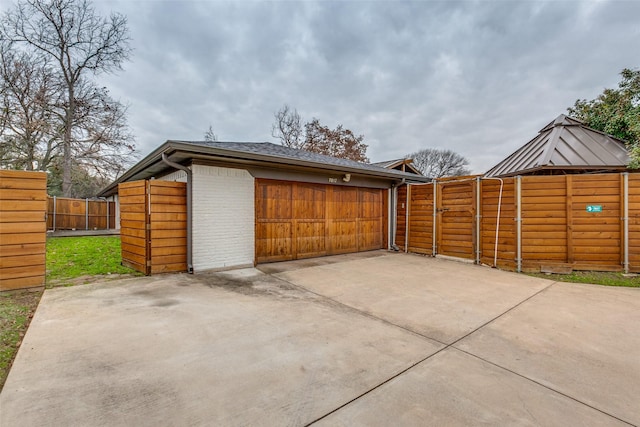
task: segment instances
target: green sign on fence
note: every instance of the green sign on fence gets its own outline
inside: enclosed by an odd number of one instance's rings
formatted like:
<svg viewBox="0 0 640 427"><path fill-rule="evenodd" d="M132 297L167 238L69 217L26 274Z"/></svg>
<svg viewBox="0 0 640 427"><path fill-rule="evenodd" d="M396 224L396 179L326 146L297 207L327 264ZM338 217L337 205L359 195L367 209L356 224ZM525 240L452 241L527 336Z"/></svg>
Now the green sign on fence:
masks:
<svg viewBox="0 0 640 427"><path fill-rule="evenodd" d="M591 213L602 212L602 205L587 205L586 207L586 211Z"/></svg>

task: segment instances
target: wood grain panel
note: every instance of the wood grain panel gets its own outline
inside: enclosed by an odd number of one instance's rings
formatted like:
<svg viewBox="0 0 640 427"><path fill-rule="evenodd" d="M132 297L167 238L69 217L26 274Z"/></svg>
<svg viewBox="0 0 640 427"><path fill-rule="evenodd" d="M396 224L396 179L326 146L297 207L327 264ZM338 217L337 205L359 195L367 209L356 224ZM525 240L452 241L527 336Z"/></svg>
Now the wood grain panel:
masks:
<svg viewBox="0 0 640 427"><path fill-rule="evenodd" d="M256 251L259 262L270 262L290 260L294 259L294 253L292 245L293 239L291 221L285 221L273 222L261 221L256 224Z"/></svg>
<svg viewBox="0 0 640 427"><path fill-rule="evenodd" d="M618 174L597 175L527 176L522 178L522 243L523 265L529 268L551 261L580 268L591 267L613 271L622 269L624 239L622 218L623 213L622 176ZM500 200L500 181L483 179L481 189L480 234L475 237L474 200L473 181L457 181L452 178L437 183L441 193L436 201L438 213L438 253L470 258L475 240L480 249L482 262L491 264L496 253L498 265L515 269L516 235L516 220L515 178L502 179L502 200ZM399 189L399 202L396 214L398 229L394 240L401 248L404 243L404 220L409 216L409 249L414 252L429 253L431 249L429 239L433 224L428 211L432 206L428 197L412 197L418 194L420 186L413 185L409 192L410 202L406 207L401 204L406 198L407 190ZM640 271L640 174L629 174L629 254L632 271ZM586 205L601 205L603 212L591 213L586 210ZM500 220L496 219L500 204Z"/></svg>
<svg viewBox="0 0 640 427"><path fill-rule="evenodd" d="M256 182L256 262L261 263L297 259L383 248L385 242L384 238L386 215L385 191L378 189L373 189L259 179Z"/></svg>
<svg viewBox="0 0 640 427"><path fill-rule="evenodd" d="M121 251L122 263L127 266L145 274L149 274L147 263L148 248L147 246L149 238L148 231L146 227L148 219L146 188L147 189L146 181L137 181L118 184L118 192L120 204L121 216Z"/></svg>
<svg viewBox="0 0 640 427"><path fill-rule="evenodd" d="M463 181L449 181L438 183L438 194L437 201L438 205L437 244L439 254L469 259L475 259L474 249L475 217L475 180L465 180ZM465 225L461 227L454 224Z"/></svg>
<svg viewBox="0 0 640 427"><path fill-rule="evenodd" d="M406 251L406 237L407 215L409 208L409 204L407 186L405 185L399 187L397 190L396 223L396 231L394 241L396 246Z"/></svg>
<svg viewBox="0 0 640 427"><path fill-rule="evenodd" d="M293 206L292 221L292 232L295 237L295 241L292 241L292 250L294 259L308 258L327 255L326 204L326 186L317 184L296 183L292 188L292 198L291 202Z"/></svg>
<svg viewBox="0 0 640 427"><path fill-rule="evenodd" d="M621 178L619 174L601 176L579 175L573 176L566 182L572 187L566 191L571 197L571 221L568 232L571 237L568 249L571 256L567 258L572 263L607 265L618 268L622 267L622 244L621 211L622 207L621 186ZM602 213L591 213L586 210L587 205L602 205ZM584 234L596 230L607 234L592 234L588 236Z"/></svg>
<svg viewBox="0 0 640 427"><path fill-rule="evenodd" d="M127 265L146 274L153 274L165 272L187 271L187 247L186 184L181 182L159 181L139 181L119 184L119 192L121 211L121 239L123 264Z"/></svg>
<svg viewBox="0 0 640 427"><path fill-rule="evenodd" d="M47 197L46 190L47 176L45 172L13 171L0 170L0 291L44 286L45 282L46 236L46 217Z"/></svg>
<svg viewBox="0 0 640 427"><path fill-rule="evenodd" d="M56 198L48 197L47 206L48 217L47 226L49 230L78 229L76 230L93 229L100 229L115 228L116 206L115 202L110 202L102 200L94 200L63 198L58 197Z"/></svg>
<svg viewBox="0 0 640 427"><path fill-rule="evenodd" d="M482 180L480 208L480 259L482 263L489 265L495 265L502 268L515 269L516 265L515 257L516 249L516 230L515 215L516 207L515 182L515 178L505 178L501 181L492 179ZM501 215L498 217L498 210Z"/></svg>
<svg viewBox="0 0 640 427"><path fill-rule="evenodd" d="M147 188L149 201L148 205L149 241L147 248L147 261L150 265L151 274L166 272L176 272L187 271L187 248L185 236L187 231L186 196L186 183L180 182L154 180L148 182ZM163 246L159 246L159 242L153 243L154 232L164 230Z"/></svg>
<svg viewBox="0 0 640 427"><path fill-rule="evenodd" d="M409 205L410 213L408 246L408 250L412 252L427 254L432 254L433 250L433 219L434 187L431 183L427 185L412 185L410 195L411 199Z"/></svg>

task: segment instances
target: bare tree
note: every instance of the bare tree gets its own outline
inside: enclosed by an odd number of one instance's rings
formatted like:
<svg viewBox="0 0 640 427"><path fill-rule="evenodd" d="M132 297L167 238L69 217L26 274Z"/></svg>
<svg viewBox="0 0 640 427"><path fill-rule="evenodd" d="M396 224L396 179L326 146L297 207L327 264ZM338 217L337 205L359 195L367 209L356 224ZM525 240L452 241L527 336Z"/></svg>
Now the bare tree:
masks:
<svg viewBox="0 0 640 427"><path fill-rule="evenodd" d="M3 168L46 171L55 158L60 140L54 117L55 106L58 101L58 94L54 76L46 63L25 52L18 52L8 49L6 44L0 44L0 164Z"/></svg>
<svg viewBox="0 0 640 427"><path fill-rule="evenodd" d="M68 197L77 198L89 198L94 197L99 191L107 186L112 180L109 178L93 174L80 165L74 165L72 171L72 181L71 192ZM51 196L62 196L62 171L58 161L54 160L51 166L48 170L47 185L47 193Z"/></svg>
<svg viewBox="0 0 640 427"><path fill-rule="evenodd" d="M282 145L293 148L363 162L370 161L366 156L367 145L363 143L364 135L356 135L350 130L339 125L334 129L321 125L318 119L314 118L309 122L305 123L303 131L302 121L297 111L285 104L281 109L274 114L275 122L272 127L272 136L279 139Z"/></svg>
<svg viewBox="0 0 640 427"><path fill-rule="evenodd" d="M115 130L112 120L122 116L123 108L111 115L106 108L100 116L87 121L87 116L79 117L96 106L112 107L92 84L89 78L102 72L111 72L121 69L122 63L128 59L130 54L127 20L122 14L111 14L109 18L99 17L88 0L19 0L14 8L6 12L0 21L0 38L14 47L30 52L51 63L58 77L65 100L59 105L61 109L62 183L63 195L69 195L71 191L73 164L83 155L90 154L96 158L98 146L103 149L110 144L105 138ZM113 150L106 157L120 157L120 166L126 160L133 146L119 142L109 147ZM107 126L107 131L97 129L103 125ZM82 99L83 94L91 99Z"/></svg>
<svg viewBox="0 0 640 427"><path fill-rule="evenodd" d="M303 131L300 117L296 109L292 110L286 103L281 109L274 114L275 118L275 122L272 126L272 137L280 139L282 145L293 148L301 149L304 145L304 142L302 138Z"/></svg>
<svg viewBox="0 0 640 427"><path fill-rule="evenodd" d="M105 87L97 87L90 81L85 80L78 82L76 88L77 97L76 106L76 113L74 118L71 149L73 156L71 163L72 167L72 177L71 186L74 182L73 178L74 168L80 167L92 175L104 178L114 178L122 174L130 161L136 157L135 148L132 143L133 138L128 127L126 117L127 107L118 101L111 98L108 91ZM64 116L59 117L63 120Z"/></svg>
<svg viewBox="0 0 640 427"><path fill-rule="evenodd" d="M363 143L364 135L356 136L350 129L344 129L340 124L333 130L320 124L315 117L312 121L305 124L305 143L303 148L308 151L340 158L348 159L363 162L368 162L369 160L366 156L367 145Z"/></svg>
<svg viewBox="0 0 640 427"><path fill-rule="evenodd" d="M427 177L437 178L449 176L458 176L470 174L470 170L466 167L469 163L467 159L451 150L445 149L438 149L428 148L408 155L405 157L413 159L413 165Z"/></svg>
<svg viewBox="0 0 640 427"><path fill-rule="evenodd" d="M208 128L204 135L204 140L208 142L214 142L218 141L217 135L214 132L214 131L211 124Z"/></svg>

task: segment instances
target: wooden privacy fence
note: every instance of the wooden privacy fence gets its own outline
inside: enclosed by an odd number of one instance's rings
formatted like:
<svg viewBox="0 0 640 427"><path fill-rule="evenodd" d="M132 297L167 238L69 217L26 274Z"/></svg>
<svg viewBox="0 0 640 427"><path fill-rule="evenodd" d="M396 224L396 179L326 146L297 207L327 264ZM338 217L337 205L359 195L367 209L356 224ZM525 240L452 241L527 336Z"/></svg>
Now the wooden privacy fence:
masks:
<svg viewBox="0 0 640 427"><path fill-rule="evenodd" d="M11 171L0 169L0 291L44 286L45 280L46 206L47 198L46 189L47 175L43 172Z"/></svg>
<svg viewBox="0 0 640 427"><path fill-rule="evenodd" d="M47 230L95 230L112 229L116 228L116 203L103 200L75 199L71 198L58 198L60 197L48 197L47 208Z"/></svg>
<svg viewBox="0 0 640 427"><path fill-rule="evenodd" d="M157 273L187 271L186 253L187 247L186 183L153 180L122 183L118 185L121 225L120 231L122 258L122 263L147 275Z"/></svg>
<svg viewBox="0 0 640 427"><path fill-rule="evenodd" d="M640 272L640 173L605 174L553 176L527 176L504 178L463 177L438 180L434 183L403 186L398 189L395 244L407 251L432 255L445 255L470 259L476 262L519 271L535 271L561 268L565 269Z"/></svg>

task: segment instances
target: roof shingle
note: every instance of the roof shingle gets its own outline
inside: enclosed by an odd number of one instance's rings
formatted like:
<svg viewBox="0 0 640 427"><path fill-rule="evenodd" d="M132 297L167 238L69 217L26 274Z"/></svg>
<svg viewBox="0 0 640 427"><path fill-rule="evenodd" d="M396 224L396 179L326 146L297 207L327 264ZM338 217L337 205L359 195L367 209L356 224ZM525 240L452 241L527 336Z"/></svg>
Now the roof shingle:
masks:
<svg viewBox="0 0 640 427"><path fill-rule="evenodd" d="M338 158L330 156L292 148L267 142L234 142L200 141L189 141L173 140L176 142L199 146L215 148L238 152L239 153L251 153L283 159L300 160L323 164L373 171L384 172L390 171L384 167L374 163L370 164L347 159Z"/></svg>

